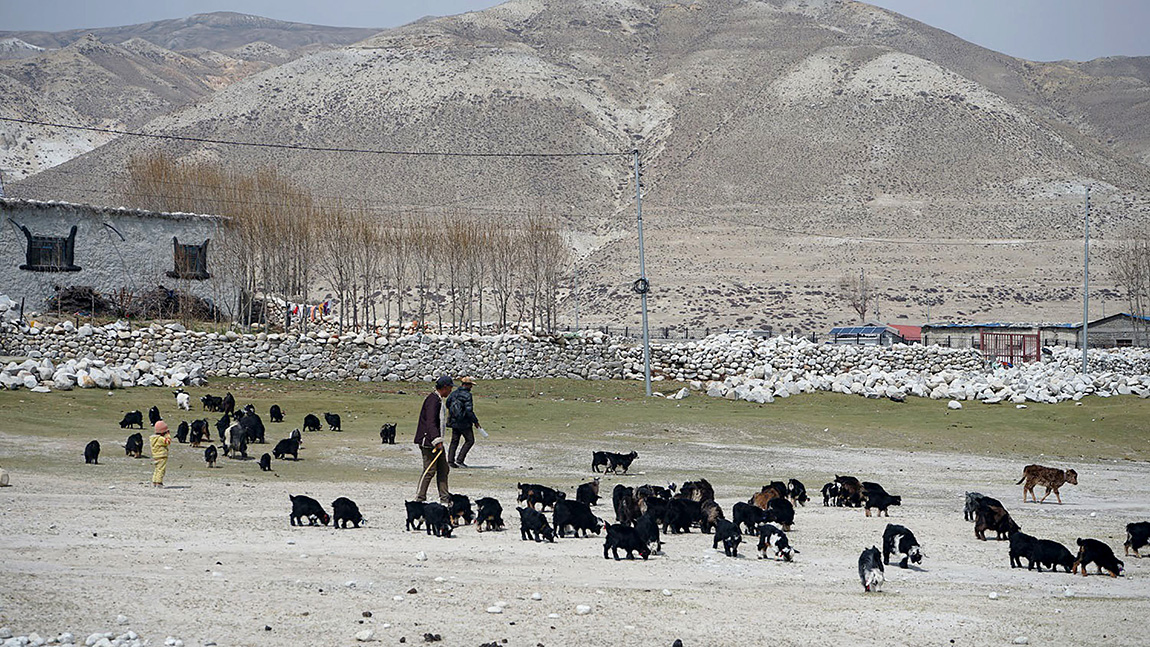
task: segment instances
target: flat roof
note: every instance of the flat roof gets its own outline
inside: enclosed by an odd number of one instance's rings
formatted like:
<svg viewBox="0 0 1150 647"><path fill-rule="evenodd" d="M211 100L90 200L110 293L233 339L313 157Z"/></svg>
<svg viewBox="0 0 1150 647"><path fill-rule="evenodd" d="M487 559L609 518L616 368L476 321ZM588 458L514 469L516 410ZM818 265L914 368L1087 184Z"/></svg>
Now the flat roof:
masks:
<svg viewBox="0 0 1150 647"><path fill-rule="evenodd" d="M121 217L154 218L177 220L202 219L216 221L230 220L226 216L207 214L201 214L178 212L162 212L124 207L102 206L61 201L45 201L11 198L0 198L0 211L8 213L23 210L38 210L43 211L60 210L104 216Z"/></svg>
<svg viewBox="0 0 1150 647"><path fill-rule="evenodd" d="M835 335L877 335L890 330L885 326L851 326L849 327L836 327L831 329L830 334Z"/></svg>

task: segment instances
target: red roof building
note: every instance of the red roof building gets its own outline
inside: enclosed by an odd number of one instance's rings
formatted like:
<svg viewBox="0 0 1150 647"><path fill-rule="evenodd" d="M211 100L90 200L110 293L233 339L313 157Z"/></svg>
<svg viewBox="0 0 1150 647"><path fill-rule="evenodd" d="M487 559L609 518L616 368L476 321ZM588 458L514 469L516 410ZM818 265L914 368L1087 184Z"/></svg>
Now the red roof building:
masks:
<svg viewBox="0 0 1150 647"><path fill-rule="evenodd" d="M903 338L908 344L921 343L921 326L889 324L892 328L896 329Z"/></svg>

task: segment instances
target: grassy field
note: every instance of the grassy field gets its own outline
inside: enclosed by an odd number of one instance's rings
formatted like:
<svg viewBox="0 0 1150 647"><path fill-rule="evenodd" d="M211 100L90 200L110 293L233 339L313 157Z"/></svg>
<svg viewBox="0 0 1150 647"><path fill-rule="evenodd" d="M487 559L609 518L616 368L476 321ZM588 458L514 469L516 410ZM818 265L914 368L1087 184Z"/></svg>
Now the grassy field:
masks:
<svg viewBox="0 0 1150 647"><path fill-rule="evenodd" d="M476 386L476 411L492 437L477 444L519 454L529 466L532 456L564 451L579 456L593 449L643 449L675 443L734 443L751 447L879 448L910 451L948 452L1053 461L1150 460L1150 401L1133 397L1087 398L1082 404L1030 405L1027 409L970 402L960 411L948 411L945 402L912 398L903 404L828 393L797 396L764 406L693 395L682 401L643 398L641 383L542 380L485 382ZM123 412L157 405L170 424L203 416L213 423L219 415L198 411L200 394L232 392L239 404L253 403L267 424L267 407L278 402L287 414L287 423L267 426L269 444L301 425L305 413L340 412L345 432L310 434L305 437L306 459L293 468L295 478L334 479L333 465L363 464L364 472L392 473L410 479L411 456L380 455L378 431L382 422L398 423L397 444L409 448L420 403L429 385L215 380L210 387L193 389L193 412L177 411L170 390L143 388L117 391L79 390L46 394L1 391L0 463L6 467L50 471L73 469L88 439L100 439L105 459L124 459L120 445L127 434L117 426ZM339 479L356 478L350 470L340 470ZM198 454L183 449L186 460L198 460ZM664 383L657 386L669 392L679 386ZM271 447L255 446L256 457Z"/></svg>

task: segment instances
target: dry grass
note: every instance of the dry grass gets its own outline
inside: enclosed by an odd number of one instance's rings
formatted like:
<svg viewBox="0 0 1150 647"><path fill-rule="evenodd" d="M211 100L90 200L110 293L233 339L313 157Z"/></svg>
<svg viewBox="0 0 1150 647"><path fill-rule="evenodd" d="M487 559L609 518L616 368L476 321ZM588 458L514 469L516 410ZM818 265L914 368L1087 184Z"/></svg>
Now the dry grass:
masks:
<svg viewBox="0 0 1150 647"><path fill-rule="evenodd" d="M1024 410L969 402L962 411L949 411L943 402L913 399L904 404L833 394L797 396L765 406L693 395L682 402L643 398L641 383L544 380L486 382L475 387L477 412L492 437L479 440L474 456L496 454L519 457L524 468L545 463L570 474L584 474L591 449L638 450L637 470L647 469L664 446L686 443L744 445L748 447L869 448L981 455L1031 462L1140 461L1150 460L1150 401L1131 397L1091 398L1081 404L1033 405ZM409 478L414 460L410 443L420 402L429 389L424 384L296 383L246 380L231 382L218 381L208 389L191 389L196 410L200 394L232 392L240 404L253 403L265 421L269 446L251 449L256 457L301 424L305 413L339 412L345 432L307 434L301 463L284 468L302 480ZM206 417L213 424L219 414L177 411L168 389L135 389L115 392L80 390L42 395L25 392L0 392L0 406L5 412L5 427L0 433L0 463L10 468L54 472L74 470L86 443L94 438L102 442L104 462L127 461L120 448L128 433L117 426L122 412L157 405L169 423ZM173 469L185 468L198 479L224 473L205 471L200 451L178 447ZM377 431L385 421L399 424L396 448L381 448ZM269 424L266 412L272 403L280 404L288 416L285 424ZM683 465L682 476L695 474L700 466Z"/></svg>

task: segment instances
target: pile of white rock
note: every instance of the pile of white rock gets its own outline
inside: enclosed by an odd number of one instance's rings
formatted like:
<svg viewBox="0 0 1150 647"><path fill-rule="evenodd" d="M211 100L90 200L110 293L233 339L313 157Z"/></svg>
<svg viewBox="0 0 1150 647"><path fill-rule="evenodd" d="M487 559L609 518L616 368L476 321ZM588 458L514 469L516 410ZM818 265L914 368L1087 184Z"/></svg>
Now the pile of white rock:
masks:
<svg viewBox="0 0 1150 647"><path fill-rule="evenodd" d="M635 340L615 338L591 330L577 335L505 334L419 334L380 336L362 333L340 334L316 327L304 333L257 333L189 331L177 323L133 327L124 321L97 327L66 322L34 325L0 320L0 353L30 358L20 363L11 362L0 371L0 386L38 391L139 386L200 386L210 377L293 380L430 381L440 374L473 375L481 379L642 379L643 371L642 347ZM652 373L656 380L680 380L713 396L763 403L801 393L823 391L899 399L911 396L962 401L1051 403L1094 395L1150 395L1150 349L1090 350L1088 374L1081 374L1081 353L1072 349L1044 349L1042 362L1009 367L988 364L977 350L916 345L876 346L818 344L804 338L763 338L745 334L720 334L696 341L668 342L651 346ZM672 398L686 397L682 389Z"/></svg>
<svg viewBox="0 0 1150 647"><path fill-rule="evenodd" d="M145 360L119 365L110 365L102 360L93 358L70 359L58 365L46 358L28 359L21 363L9 362L0 372L0 387L11 390L22 388L35 392L47 393L53 389L63 391L79 388L117 389L138 386L162 386L174 388L206 384L202 366L197 364L169 366L154 364Z"/></svg>
<svg viewBox="0 0 1150 647"><path fill-rule="evenodd" d="M134 353L118 356L108 351L122 339L132 339L127 324L121 322L97 329L84 325L78 329L70 322L63 322L49 329L25 325L23 332L28 338L45 340L52 338L54 342L46 345L52 349L46 353L41 344L33 344L20 348L28 358L22 362L9 362L0 372L0 387L11 390L22 388L35 392L81 388L115 389L136 386L161 386L175 388L186 386L199 386L207 383L203 365L193 361L179 361L172 363L145 359Z"/></svg>
<svg viewBox="0 0 1150 647"><path fill-rule="evenodd" d="M1090 374L1080 373L1080 351L1050 348L1045 361L1008 367L985 363L976 350L897 345L893 347L820 345L804 340L771 339L759 340L722 335L728 339L705 339L692 349L696 354L678 354L684 372L704 375L727 374L721 379L693 380L691 385L705 389L709 396L766 403L798 394L825 391L875 398L903 399L909 396L959 401L976 400L991 404L1006 402L1019 404L1028 402L1055 403L1089 396L1137 395L1150 398L1150 371L1133 372L1146 367L1147 351L1143 349L1091 350L1089 354ZM722 349L709 362L697 351L707 347ZM1131 372L1101 370L1116 366ZM729 364L716 360L725 356Z"/></svg>
<svg viewBox="0 0 1150 647"><path fill-rule="evenodd" d="M44 645L77 645L76 637L71 633L65 632L45 638L34 632L24 635L14 635L10 628L0 628L0 647L40 647ZM150 642L144 639L134 631L130 630L122 633L106 632L90 634L83 642L84 647L143 647ZM184 640L170 636L164 642L165 647L184 647ZM117 624L127 624L126 621Z"/></svg>

